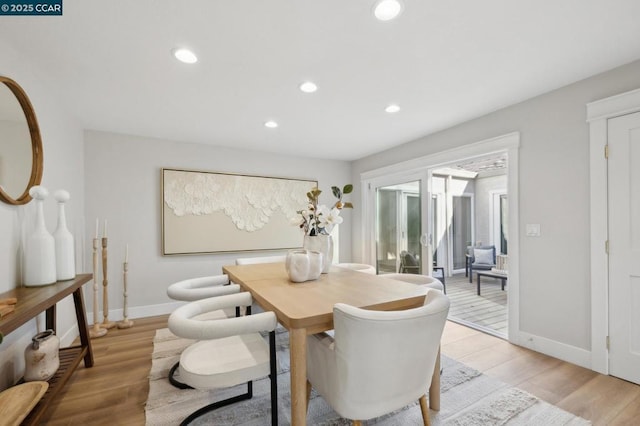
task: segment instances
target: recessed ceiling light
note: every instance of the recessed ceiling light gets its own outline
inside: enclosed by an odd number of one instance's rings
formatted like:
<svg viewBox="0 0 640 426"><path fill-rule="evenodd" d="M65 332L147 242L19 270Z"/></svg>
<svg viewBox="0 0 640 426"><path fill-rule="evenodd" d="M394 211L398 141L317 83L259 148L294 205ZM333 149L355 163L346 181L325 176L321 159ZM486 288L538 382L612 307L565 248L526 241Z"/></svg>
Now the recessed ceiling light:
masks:
<svg viewBox="0 0 640 426"><path fill-rule="evenodd" d="M403 5L400 0L378 0L374 7L374 14L377 19L381 21L387 21L391 20L395 18L401 13L403 9Z"/></svg>
<svg viewBox="0 0 640 426"><path fill-rule="evenodd" d="M307 93L311 93L316 92L318 88L316 84L310 81L305 81L307 82L302 83L299 87L301 91Z"/></svg>
<svg viewBox="0 0 640 426"><path fill-rule="evenodd" d="M181 49L174 49L172 54L176 57L175 58L184 63L191 64L196 63L198 60L197 56L191 51L190 50L183 48L179 48Z"/></svg>
<svg viewBox="0 0 640 426"><path fill-rule="evenodd" d="M389 104L385 109L386 112L389 113L396 113L400 111L400 107L396 104Z"/></svg>
<svg viewBox="0 0 640 426"><path fill-rule="evenodd" d="M264 122L264 126L268 128L276 128L278 127L278 123L272 120L271 120Z"/></svg>

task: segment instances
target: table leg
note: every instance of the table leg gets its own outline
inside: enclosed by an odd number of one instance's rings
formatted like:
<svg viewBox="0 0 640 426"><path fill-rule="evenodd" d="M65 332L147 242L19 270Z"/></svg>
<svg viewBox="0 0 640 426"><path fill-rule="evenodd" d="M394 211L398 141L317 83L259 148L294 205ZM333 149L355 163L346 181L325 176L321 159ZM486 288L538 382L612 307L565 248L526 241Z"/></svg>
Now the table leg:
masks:
<svg viewBox="0 0 640 426"><path fill-rule="evenodd" d="M429 407L436 411L440 411L440 358L441 356L440 349L439 347L437 356L433 374L431 384L429 388Z"/></svg>
<svg viewBox="0 0 640 426"><path fill-rule="evenodd" d="M46 308L45 319L45 325L46 329L51 329L55 331L53 332L57 332L56 319L57 319L56 310L56 304L53 304L52 306L47 309Z"/></svg>
<svg viewBox="0 0 640 426"><path fill-rule="evenodd" d="M84 364L86 368L92 367L94 363L91 342L88 331L83 295L82 291L82 287L80 287L74 291L73 296L76 315L80 338L82 346L88 348L84 357Z"/></svg>
<svg viewBox="0 0 640 426"><path fill-rule="evenodd" d="M292 426L306 426L307 403L306 396L306 359L307 341L306 329L292 329L289 330L290 348L290 369L291 391L291 422Z"/></svg>
<svg viewBox="0 0 640 426"><path fill-rule="evenodd" d="M481 278L481 274L477 273L477 295L479 296L481 295L480 284Z"/></svg>

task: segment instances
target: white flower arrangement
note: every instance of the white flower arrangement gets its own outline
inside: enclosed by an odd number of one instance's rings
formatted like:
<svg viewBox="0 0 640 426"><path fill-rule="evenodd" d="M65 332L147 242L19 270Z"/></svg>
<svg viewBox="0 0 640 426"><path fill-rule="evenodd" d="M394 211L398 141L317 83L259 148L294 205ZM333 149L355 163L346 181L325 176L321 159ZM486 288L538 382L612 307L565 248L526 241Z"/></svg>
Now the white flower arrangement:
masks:
<svg viewBox="0 0 640 426"><path fill-rule="evenodd" d="M339 216L342 208L353 208L352 203L342 201L343 195L351 193L353 189L352 184L347 184L341 189L335 186L331 187L333 195L338 199L330 209L325 205L318 204L320 195L322 191L316 187L307 193L309 204L306 210L302 210L298 211L299 217L292 219L292 224L299 227L307 235L313 236L318 235L329 235L335 226L343 222L343 218Z"/></svg>

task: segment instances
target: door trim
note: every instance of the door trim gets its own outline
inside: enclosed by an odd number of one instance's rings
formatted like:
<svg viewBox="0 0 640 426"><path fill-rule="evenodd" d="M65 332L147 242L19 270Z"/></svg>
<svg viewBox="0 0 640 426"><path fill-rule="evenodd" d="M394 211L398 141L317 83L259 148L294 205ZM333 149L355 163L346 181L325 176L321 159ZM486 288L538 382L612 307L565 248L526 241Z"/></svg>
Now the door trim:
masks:
<svg viewBox="0 0 640 426"><path fill-rule="evenodd" d="M520 232L519 221L519 200L518 189L520 132L513 132L503 135L471 143L447 150L442 151L361 173L361 199L363 208L361 230L365 240L363 246L361 255L364 260L372 258L371 249L372 243L371 236L372 216L375 212L370 211L369 206L371 194L370 187L375 187L374 182L393 176L397 177L421 172L456 161L504 151L508 153L507 190L509 197L508 203L509 213L509 229L514 230L510 236L509 286L508 309L509 320L508 341L519 345L526 340L520 331L519 316L519 236ZM430 188L423 191L423 211L428 212L427 200L431 198Z"/></svg>
<svg viewBox="0 0 640 426"><path fill-rule="evenodd" d="M608 256L605 250L605 243L608 238L608 224L607 161L604 154L607 143L608 120L620 116L640 111L640 89L637 89L589 103L587 105L587 120L589 124L590 142L590 216L591 220L590 231L591 247L590 251L591 261L591 368L595 371L605 374L609 374L609 360L606 342L609 326L608 316L609 310L608 287Z"/></svg>

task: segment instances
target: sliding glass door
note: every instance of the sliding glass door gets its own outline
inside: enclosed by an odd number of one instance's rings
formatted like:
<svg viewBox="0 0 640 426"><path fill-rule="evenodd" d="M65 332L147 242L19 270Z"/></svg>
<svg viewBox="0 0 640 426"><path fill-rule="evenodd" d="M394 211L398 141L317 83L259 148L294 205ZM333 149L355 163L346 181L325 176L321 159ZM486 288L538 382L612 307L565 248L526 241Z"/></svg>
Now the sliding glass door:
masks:
<svg viewBox="0 0 640 426"><path fill-rule="evenodd" d="M401 173L391 176L379 177L363 181L363 208L367 211L363 213L364 248L362 261L376 266L378 274L402 272L425 274L431 274L432 255L427 234L430 205L430 195L426 192L428 187L428 175L426 171L415 171L410 173Z"/></svg>
<svg viewBox="0 0 640 426"><path fill-rule="evenodd" d="M422 270L420 263L422 253L420 239L422 234L421 219L421 207L420 184L419 180L400 184L381 186L376 189L376 266L379 273L408 272L420 274Z"/></svg>

